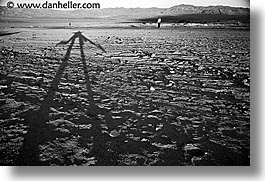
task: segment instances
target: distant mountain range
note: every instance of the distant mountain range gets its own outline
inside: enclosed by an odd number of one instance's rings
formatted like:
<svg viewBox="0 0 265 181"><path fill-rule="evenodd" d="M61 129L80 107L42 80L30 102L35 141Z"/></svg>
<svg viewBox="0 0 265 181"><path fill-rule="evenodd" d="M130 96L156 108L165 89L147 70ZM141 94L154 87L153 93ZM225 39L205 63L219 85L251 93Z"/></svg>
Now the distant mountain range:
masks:
<svg viewBox="0 0 265 181"><path fill-rule="evenodd" d="M194 17L198 17L199 14L202 19L205 18L207 19L212 16L216 16L218 20L223 17L227 18L228 17L233 18L234 16L237 20L243 17L249 19L250 13L250 9L246 8L223 6L209 6L205 7L201 6L186 5L182 4L168 8L114 8L94 9L90 9L86 10L82 9L76 10L69 10L65 11L61 10L41 9L17 9L19 8L8 9L2 6L0 8L1 18L40 18L53 19L57 18L70 19L93 19L97 18L124 21L142 21L146 22L151 21L158 17L166 17L172 20L172 17L175 21L177 18L180 22L184 17L193 19Z"/></svg>
<svg viewBox="0 0 265 181"><path fill-rule="evenodd" d="M172 16L174 15L193 14L209 14L230 15L249 15L250 13L250 9L248 8L231 7L227 6L206 6L208 7L200 6L186 5L182 4L182 5L173 6L173 7L166 9L163 11L162 12L163 14Z"/></svg>

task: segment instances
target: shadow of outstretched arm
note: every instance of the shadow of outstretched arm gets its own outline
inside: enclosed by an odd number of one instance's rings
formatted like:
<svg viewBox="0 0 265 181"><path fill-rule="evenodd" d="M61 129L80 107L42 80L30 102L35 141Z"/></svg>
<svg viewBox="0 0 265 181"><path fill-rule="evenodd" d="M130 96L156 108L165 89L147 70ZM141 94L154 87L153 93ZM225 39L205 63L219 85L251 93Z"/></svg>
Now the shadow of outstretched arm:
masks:
<svg viewBox="0 0 265 181"><path fill-rule="evenodd" d="M101 50L105 53L106 53L105 49L99 44L97 44L87 38L81 34L82 35L80 35L83 40L86 41L87 41L91 44L95 46Z"/></svg>
<svg viewBox="0 0 265 181"><path fill-rule="evenodd" d="M62 45L65 45L72 41L76 38L76 36L72 36L69 40L65 41L61 41L54 46Z"/></svg>

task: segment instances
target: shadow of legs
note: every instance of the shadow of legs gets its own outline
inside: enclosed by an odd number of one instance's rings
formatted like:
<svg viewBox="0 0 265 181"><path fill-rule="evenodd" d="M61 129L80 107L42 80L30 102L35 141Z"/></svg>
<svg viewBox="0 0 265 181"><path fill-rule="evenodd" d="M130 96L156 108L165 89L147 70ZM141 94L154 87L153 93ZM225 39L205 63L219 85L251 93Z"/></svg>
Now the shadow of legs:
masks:
<svg viewBox="0 0 265 181"><path fill-rule="evenodd" d="M38 111L31 111L26 114L24 118L29 127L28 132L25 137L23 146L20 150L20 154L15 164L18 165L46 165L46 162L41 162L39 156L40 152L39 148L40 144L47 140L49 140L52 135L50 135L51 131L46 123L49 119L49 111L50 107L53 103L53 100L55 93L58 89L58 85L62 77L64 71L67 65L70 55L75 39L74 35L71 39L71 43L69 46L61 64L49 89L47 95L44 100Z"/></svg>

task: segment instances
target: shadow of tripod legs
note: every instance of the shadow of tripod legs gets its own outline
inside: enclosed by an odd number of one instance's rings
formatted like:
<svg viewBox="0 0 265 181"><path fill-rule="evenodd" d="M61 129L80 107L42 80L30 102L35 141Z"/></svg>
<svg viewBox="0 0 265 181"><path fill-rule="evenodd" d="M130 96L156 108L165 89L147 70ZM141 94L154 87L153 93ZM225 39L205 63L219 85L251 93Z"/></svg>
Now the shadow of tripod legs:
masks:
<svg viewBox="0 0 265 181"><path fill-rule="evenodd" d="M108 141L108 135L102 133L101 122L101 121L98 117L100 114L105 116L106 117L110 117L110 115L108 114L102 109L95 105L95 103L93 99L93 94L94 94L91 88L91 83L89 79L87 66L85 58L85 56L83 48L83 43L84 45L83 39L79 38L80 51L81 55L81 59L83 66L83 70L85 75L87 92L88 96L87 98L89 102L90 105L88 109L88 115L92 117L91 121L92 125L92 129L91 130L93 137L93 145L92 154L95 155L97 161L97 165L110 165L112 164L111 157L106 149L106 144Z"/></svg>
<svg viewBox="0 0 265 181"><path fill-rule="evenodd" d="M58 85L62 77L64 71L69 59L70 55L75 39L75 37L73 37L65 55L61 64L57 71L50 88L49 89L47 95L44 99L43 102L38 111L31 111L27 113L24 118L26 122L29 126L28 132L25 137L23 146L20 150L20 154L15 164L18 165L46 165L47 163L41 161L39 156L40 152L39 145L45 141L50 140L53 136L49 133L52 131L46 123L49 119L49 111L50 107L53 103L53 99L57 90L58 90Z"/></svg>

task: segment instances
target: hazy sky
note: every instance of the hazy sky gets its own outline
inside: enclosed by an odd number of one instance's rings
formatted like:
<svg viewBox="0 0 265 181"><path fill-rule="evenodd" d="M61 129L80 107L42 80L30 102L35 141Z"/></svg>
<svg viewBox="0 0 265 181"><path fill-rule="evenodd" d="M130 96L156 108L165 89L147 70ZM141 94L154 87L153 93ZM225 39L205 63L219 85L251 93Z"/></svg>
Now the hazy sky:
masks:
<svg viewBox="0 0 265 181"><path fill-rule="evenodd" d="M251 1L247 0L72 0L72 2L77 2L96 3L100 3L101 7L101 8L116 7L124 7L128 8L135 7L141 7L143 8L152 7L167 8L171 7L175 5L184 4L188 4L200 6L219 5L231 6L242 7L249 7ZM6 2L10 1L23 3L28 3L28 2L32 3L36 3L38 2L42 3L46 1L51 2L56 2L59 0L0 0L0 4L2 5L6 5ZM66 2L70 0L68 0L60 0L60 2Z"/></svg>

